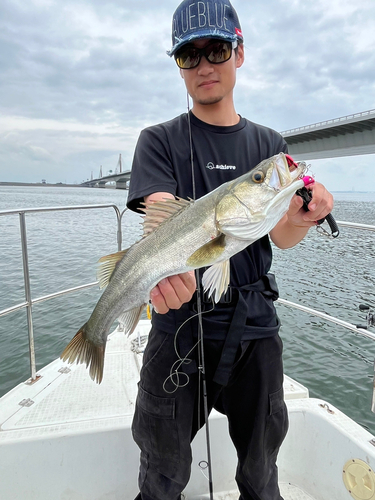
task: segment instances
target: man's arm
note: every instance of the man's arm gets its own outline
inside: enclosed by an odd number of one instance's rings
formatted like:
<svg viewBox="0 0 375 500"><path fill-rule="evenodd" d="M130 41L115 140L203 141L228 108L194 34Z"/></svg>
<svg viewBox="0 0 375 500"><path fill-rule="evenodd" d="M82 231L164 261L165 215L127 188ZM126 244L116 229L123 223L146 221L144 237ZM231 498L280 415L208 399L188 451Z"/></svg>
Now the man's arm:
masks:
<svg viewBox="0 0 375 500"><path fill-rule="evenodd" d="M326 217L332 211L333 205L333 197L321 183L315 183L311 188L312 194L312 198L308 206L310 212L305 212L302 207L303 203L302 198L296 195L292 198L287 214L283 217L270 233L271 239L276 246L282 249L290 248L294 246L302 240L312 226L316 226L316 221Z"/></svg>
<svg viewBox="0 0 375 500"><path fill-rule="evenodd" d="M196 283L194 271L189 272L169 277L162 280L150 293L150 300L156 312L161 314L165 314L171 309L178 309L185 303L190 301L196 289ZM146 205L158 201L165 199L174 199L174 197L171 193L165 192L156 192L144 198Z"/></svg>

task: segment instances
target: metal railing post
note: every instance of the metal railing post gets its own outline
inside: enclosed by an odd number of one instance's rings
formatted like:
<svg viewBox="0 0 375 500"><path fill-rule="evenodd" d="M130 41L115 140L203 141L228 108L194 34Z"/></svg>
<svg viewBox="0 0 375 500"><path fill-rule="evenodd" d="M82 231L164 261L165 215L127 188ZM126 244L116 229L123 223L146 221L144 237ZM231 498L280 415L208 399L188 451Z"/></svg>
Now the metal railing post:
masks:
<svg viewBox="0 0 375 500"><path fill-rule="evenodd" d="M116 211L118 227L117 236L118 247L118 251L121 251L122 249L122 220L123 216L126 212L129 209L125 208L122 212L118 211Z"/></svg>
<svg viewBox="0 0 375 500"><path fill-rule="evenodd" d="M119 209L116 207L118 209L115 209L117 220L117 237L118 251L121 251L122 249L122 216L124 212L121 213Z"/></svg>
<svg viewBox="0 0 375 500"><path fill-rule="evenodd" d="M36 372L36 367L35 352L33 328L32 308L32 304L30 284L30 280L28 258L27 244L26 227L25 215L24 211L19 213L21 238L22 252L23 267L25 291L25 297L27 305L26 307L29 342L30 368L31 372L31 380L33 381L37 379Z"/></svg>

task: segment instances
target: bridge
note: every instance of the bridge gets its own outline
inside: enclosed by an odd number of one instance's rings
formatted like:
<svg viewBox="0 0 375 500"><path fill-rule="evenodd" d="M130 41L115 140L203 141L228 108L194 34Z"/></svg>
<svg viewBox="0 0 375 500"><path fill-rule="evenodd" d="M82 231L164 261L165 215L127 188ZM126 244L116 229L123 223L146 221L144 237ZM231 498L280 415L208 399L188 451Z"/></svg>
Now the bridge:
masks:
<svg viewBox="0 0 375 500"><path fill-rule="evenodd" d="M281 132L288 145L289 153L297 160L306 160L369 154L375 153L375 109L317 123ZM131 174L131 170L122 173L121 154L118 163L120 172L84 182L80 185L90 187L105 187L108 182L116 182L116 189L127 189Z"/></svg>
<svg viewBox="0 0 375 500"><path fill-rule="evenodd" d="M128 189L128 182L130 179L131 170L123 172L117 173L95 179L92 179L82 183L81 186L86 187L94 187L105 188L106 184L110 182L116 182L116 189Z"/></svg>
<svg viewBox="0 0 375 500"><path fill-rule="evenodd" d="M281 134L288 144L289 153L297 160L306 160L359 155L375 153L375 110L372 110L355 114L310 125L281 132Z"/></svg>

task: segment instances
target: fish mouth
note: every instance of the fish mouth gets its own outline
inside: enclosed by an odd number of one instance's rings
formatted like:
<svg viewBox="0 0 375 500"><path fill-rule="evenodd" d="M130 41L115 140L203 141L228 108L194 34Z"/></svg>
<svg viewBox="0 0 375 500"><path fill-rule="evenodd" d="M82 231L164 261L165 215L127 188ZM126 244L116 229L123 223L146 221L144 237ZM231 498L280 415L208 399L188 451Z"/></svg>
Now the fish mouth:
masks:
<svg viewBox="0 0 375 500"><path fill-rule="evenodd" d="M271 174L268 184L269 186L277 191L284 190L287 186L291 184L297 179L301 177L306 169L306 164L302 162L298 164L298 167L294 171L290 171L287 159L284 153L279 153L281 154L277 155L274 161L274 167Z"/></svg>
<svg viewBox="0 0 375 500"><path fill-rule="evenodd" d="M269 180L268 185L277 192L277 194L266 208L264 214L267 215L268 211L272 209L286 198L291 198L296 191L305 186L302 177L306 169L306 163L301 162L295 170L291 172L285 155L284 153L281 153L276 157L273 171Z"/></svg>

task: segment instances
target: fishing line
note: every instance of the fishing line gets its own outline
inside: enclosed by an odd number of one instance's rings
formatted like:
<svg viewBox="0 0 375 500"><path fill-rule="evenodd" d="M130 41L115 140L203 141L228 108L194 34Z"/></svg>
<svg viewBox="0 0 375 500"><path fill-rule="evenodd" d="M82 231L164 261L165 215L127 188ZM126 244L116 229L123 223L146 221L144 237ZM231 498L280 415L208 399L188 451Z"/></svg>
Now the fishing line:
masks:
<svg viewBox="0 0 375 500"><path fill-rule="evenodd" d="M194 314L196 315L191 316L184 321L177 330L174 337L174 349L178 359L174 362L170 370L170 375L164 380L163 387L164 391L169 394L173 394L175 392L180 388L184 387L190 382L190 377L186 373L178 371L183 364L188 364L192 362L192 361L189 357L194 350L199 345L200 341L199 339L184 357L180 356L177 345L177 338L182 328L190 321L199 316L199 313ZM204 314L214 311L214 303L212 300L212 308L206 310L201 313ZM174 385L174 390L167 390L167 385L168 381ZM185 383L180 383L180 377L185 379Z"/></svg>
<svg viewBox="0 0 375 500"><path fill-rule="evenodd" d="M190 112L190 106L189 95L187 91L187 104L188 114L187 112L188 122L189 135L190 155L191 169L192 185L193 195L192 197L195 202L196 200L196 187L195 182L194 161L194 156L193 152L192 135L191 125Z"/></svg>

